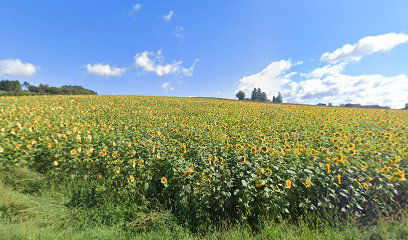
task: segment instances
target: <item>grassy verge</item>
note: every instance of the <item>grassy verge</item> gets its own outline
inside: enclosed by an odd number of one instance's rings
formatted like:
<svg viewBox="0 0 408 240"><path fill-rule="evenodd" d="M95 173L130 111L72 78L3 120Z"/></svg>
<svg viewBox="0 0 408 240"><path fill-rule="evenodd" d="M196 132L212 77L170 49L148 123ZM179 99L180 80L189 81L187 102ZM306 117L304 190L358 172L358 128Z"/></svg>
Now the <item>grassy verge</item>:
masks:
<svg viewBox="0 0 408 240"><path fill-rule="evenodd" d="M206 234L192 234L188 229L177 225L168 214L159 212L139 214L133 223L118 223L107 225L93 220L92 215L95 210L67 207L67 197L59 191L51 189L45 184L46 180L40 175L26 169L19 168L12 171L1 172L0 177L0 239L142 239L404 239L408 234L408 214L405 210L398 216L382 220L376 224L364 226L351 224L334 227L323 224L319 226L310 226L306 224L274 223L265 221L260 228L259 232L253 233L248 226L236 226L219 229L209 229Z"/></svg>

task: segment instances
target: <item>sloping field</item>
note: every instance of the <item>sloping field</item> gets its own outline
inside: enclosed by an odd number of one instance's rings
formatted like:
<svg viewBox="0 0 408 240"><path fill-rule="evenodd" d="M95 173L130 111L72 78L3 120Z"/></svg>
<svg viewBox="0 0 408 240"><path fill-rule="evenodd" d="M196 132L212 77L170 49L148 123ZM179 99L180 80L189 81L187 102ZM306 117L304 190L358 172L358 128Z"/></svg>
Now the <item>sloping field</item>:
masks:
<svg viewBox="0 0 408 240"><path fill-rule="evenodd" d="M408 169L408 111L330 108L307 106L296 106L191 98L108 96L38 96L34 97L0 97L0 165L3 170L21 167L28 168L45 176L49 185L67 193L67 206L85 209L101 209L103 223L126 222L130 228L139 224L132 222L140 212L167 211L177 222L196 230L204 226L221 223L244 223L253 224L262 218L271 218L277 221L285 220L295 222L301 219L332 219L370 221L384 215L393 213L405 207L408 196L408 188L405 174ZM115 209L114 214L105 209Z"/></svg>

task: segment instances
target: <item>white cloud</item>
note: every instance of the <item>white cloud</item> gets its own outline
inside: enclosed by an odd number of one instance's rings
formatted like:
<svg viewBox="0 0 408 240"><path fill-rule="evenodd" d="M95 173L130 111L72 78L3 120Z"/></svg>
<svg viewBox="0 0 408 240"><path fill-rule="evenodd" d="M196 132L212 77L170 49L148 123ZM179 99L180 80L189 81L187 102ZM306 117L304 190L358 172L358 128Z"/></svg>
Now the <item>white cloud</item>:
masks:
<svg viewBox="0 0 408 240"><path fill-rule="evenodd" d="M293 64L290 60L282 60L273 62L260 72L252 75L246 76L240 79L238 84L237 91L243 90L246 94L250 94L254 88L260 88L267 93L268 97L272 97L272 95L276 95L278 91L282 89L283 85L289 81L292 74L288 75L287 72L288 70L295 65L300 64L300 63Z"/></svg>
<svg viewBox="0 0 408 240"><path fill-rule="evenodd" d="M318 68L314 69L311 73L305 74L301 74L302 76L312 78L321 78L326 76L340 74L338 73L342 72L346 64L344 63L340 63L342 64L332 65L328 65Z"/></svg>
<svg viewBox="0 0 408 240"><path fill-rule="evenodd" d="M358 103L364 105L378 104L384 106L389 106L395 108L402 108L408 100L408 76L402 75L387 77L379 74L371 75L361 75L355 76L344 74L339 72L334 74L323 75L319 78L307 78L298 82L292 81L286 85L283 95L287 102L316 104L320 102L326 103L330 102L337 105L344 103Z"/></svg>
<svg viewBox="0 0 408 240"><path fill-rule="evenodd" d="M360 39L357 43L353 45L349 44L344 45L343 47L339 48L332 52L327 52L322 55L321 58L323 61L334 64L341 62L357 62L365 56L370 55L377 52L385 52L401 44L408 42L408 34L398 33L389 33L381 35L374 36L370 36Z"/></svg>
<svg viewBox="0 0 408 240"><path fill-rule="evenodd" d="M110 65L106 64L88 64L84 67L86 67L87 72L95 75L104 76L120 76L126 72L127 70L127 68L112 67Z"/></svg>
<svg viewBox="0 0 408 240"><path fill-rule="evenodd" d="M167 92L175 90L173 89L175 88L170 85L170 82L165 82L163 83L162 83L161 87L163 91Z"/></svg>
<svg viewBox="0 0 408 240"><path fill-rule="evenodd" d="M175 11L171 10L164 16L163 15L163 19L168 22L172 20L172 19L175 15Z"/></svg>
<svg viewBox="0 0 408 240"><path fill-rule="evenodd" d="M158 76L162 76L172 74L183 75L190 78L193 74L195 65L197 61L190 68L186 68L182 67L182 61L175 61L172 63L164 63L164 58L160 49L157 53L145 51L140 53L136 54L134 58L135 62L135 65L141 68L146 72L152 72L158 75Z"/></svg>
<svg viewBox="0 0 408 240"><path fill-rule="evenodd" d="M359 61L363 57L376 52L385 51L393 48L398 45L408 41L408 35L391 33L378 36L362 38L356 45L348 45L338 49L332 53L326 53L322 56L322 60L333 64L329 64L315 69L308 73L303 73L289 72L294 65L288 60L284 60L273 62L261 72L240 79L237 91L242 90L249 94L254 87L259 87L268 94L269 99L277 92L281 91L285 102L295 103L316 104L321 102L326 103L332 103L336 105L347 103L358 103L364 105L371 105L376 104L384 106L389 106L393 108L403 108L408 101L408 76L403 74L395 76L384 76L380 74L362 75L350 75L344 73L344 69L348 64ZM294 80L295 76L299 76L298 80Z"/></svg>
<svg viewBox="0 0 408 240"><path fill-rule="evenodd" d="M138 11L141 10L142 6L142 4L138 3L134 5L133 8L134 11Z"/></svg>
<svg viewBox="0 0 408 240"><path fill-rule="evenodd" d="M30 63L22 62L21 60L17 59L2 59L4 60L0 60L0 76L2 75L6 75L24 77L30 76L35 74L38 70L36 66Z"/></svg>

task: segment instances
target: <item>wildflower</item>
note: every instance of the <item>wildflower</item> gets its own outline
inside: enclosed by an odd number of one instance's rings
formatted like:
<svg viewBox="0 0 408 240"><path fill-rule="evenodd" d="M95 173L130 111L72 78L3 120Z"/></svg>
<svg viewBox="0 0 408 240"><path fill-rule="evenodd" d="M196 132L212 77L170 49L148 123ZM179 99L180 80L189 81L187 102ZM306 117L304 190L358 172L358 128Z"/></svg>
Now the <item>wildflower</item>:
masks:
<svg viewBox="0 0 408 240"><path fill-rule="evenodd" d="M285 188L290 189L292 185L292 184L291 180L287 179L285 184Z"/></svg>
<svg viewBox="0 0 408 240"><path fill-rule="evenodd" d="M193 169L190 168L184 171L184 176L188 176L192 174L193 173Z"/></svg>
<svg viewBox="0 0 408 240"><path fill-rule="evenodd" d="M77 150L75 149L73 149L70 151L71 155L76 155L77 154Z"/></svg>
<svg viewBox="0 0 408 240"><path fill-rule="evenodd" d="M379 171L382 173L388 172L391 168L387 166L385 166Z"/></svg>
<svg viewBox="0 0 408 240"><path fill-rule="evenodd" d="M391 178L391 182L402 182L406 181L405 173L401 170L398 170L393 173L394 175L395 176ZM397 176L399 177L394 177Z"/></svg>
<svg viewBox="0 0 408 240"><path fill-rule="evenodd" d="M365 189L368 190L371 188L369 184L364 182L363 184L362 184Z"/></svg>
<svg viewBox="0 0 408 240"><path fill-rule="evenodd" d="M391 182L403 182L407 180L405 177L392 177L391 180Z"/></svg>
<svg viewBox="0 0 408 240"><path fill-rule="evenodd" d="M266 184L266 182L264 181L262 181L256 184L256 188L261 188L265 186Z"/></svg>
<svg viewBox="0 0 408 240"><path fill-rule="evenodd" d="M328 164L327 162L326 167L328 174L332 173L331 172L331 167L329 163Z"/></svg>
<svg viewBox="0 0 408 240"><path fill-rule="evenodd" d="M305 184L307 188L310 188L311 186L311 180L309 177L307 180L306 178Z"/></svg>
<svg viewBox="0 0 408 240"><path fill-rule="evenodd" d="M337 177L338 183L339 185L342 184L342 178L341 174L338 174Z"/></svg>
<svg viewBox="0 0 408 240"><path fill-rule="evenodd" d="M106 150L102 150L99 154L100 157L105 157L107 154Z"/></svg>
<svg viewBox="0 0 408 240"><path fill-rule="evenodd" d="M405 177L405 173L401 170L400 169L396 171L395 170L394 175L397 175L402 178Z"/></svg>
<svg viewBox="0 0 408 240"><path fill-rule="evenodd" d="M135 181L135 177L132 175L130 175L129 178L129 182L133 183Z"/></svg>
<svg viewBox="0 0 408 240"><path fill-rule="evenodd" d="M371 177L368 177L366 181L369 182L373 182L375 179Z"/></svg>
<svg viewBox="0 0 408 240"><path fill-rule="evenodd" d="M243 159L242 164L246 164L247 162L247 156L244 156Z"/></svg>
<svg viewBox="0 0 408 240"><path fill-rule="evenodd" d="M260 169L256 172L257 175L261 174L265 172L265 169L262 168Z"/></svg>
<svg viewBox="0 0 408 240"><path fill-rule="evenodd" d="M169 182L168 181L167 177L163 176L161 179L161 183L165 185Z"/></svg>
<svg viewBox="0 0 408 240"><path fill-rule="evenodd" d="M56 167L59 165L58 161L53 161L53 165Z"/></svg>
<svg viewBox="0 0 408 240"><path fill-rule="evenodd" d="M93 153L94 149L95 148L91 147L86 151L86 155L88 155L92 153Z"/></svg>
<svg viewBox="0 0 408 240"><path fill-rule="evenodd" d="M187 150L186 145L183 145L183 154L186 154L187 152Z"/></svg>

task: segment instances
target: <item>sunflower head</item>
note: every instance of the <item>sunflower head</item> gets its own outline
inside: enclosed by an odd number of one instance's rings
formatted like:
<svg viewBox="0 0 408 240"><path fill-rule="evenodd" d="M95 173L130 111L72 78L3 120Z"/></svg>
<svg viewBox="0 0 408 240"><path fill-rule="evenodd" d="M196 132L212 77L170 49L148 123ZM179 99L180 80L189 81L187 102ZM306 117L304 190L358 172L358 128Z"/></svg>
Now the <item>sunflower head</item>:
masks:
<svg viewBox="0 0 408 240"><path fill-rule="evenodd" d="M285 188L290 189L292 187L292 183L290 179L287 179L285 183Z"/></svg>
<svg viewBox="0 0 408 240"><path fill-rule="evenodd" d="M311 186L311 180L309 177L307 180L306 178L305 184L307 188L310 188Z"/></svg>
<svg viewBox="0 0 408 240"><path fill-rule="evenodd" d="M166 185L168 182L168 181L167 177L164 176L160 179L162 184Z"/></svg>

